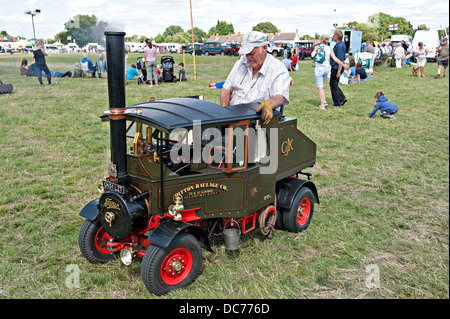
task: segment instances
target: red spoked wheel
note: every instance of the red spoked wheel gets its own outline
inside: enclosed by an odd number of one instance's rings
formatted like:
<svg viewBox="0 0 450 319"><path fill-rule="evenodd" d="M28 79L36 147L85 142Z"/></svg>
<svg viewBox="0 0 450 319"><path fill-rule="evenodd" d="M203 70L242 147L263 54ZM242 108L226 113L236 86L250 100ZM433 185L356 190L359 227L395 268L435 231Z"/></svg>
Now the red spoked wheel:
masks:
<svg viewBox="0 0 450 319"><path fill-rule="evenodd" d="M312 191L307 187L303 187L298 192L295 197L291 208L284 211L283 216L283 220L284 228L289 231L297 233L307 229L310 223L311 219L313 215L314 207L314 195Z"/></svg>
<svg viewBox="0 0 450 319"><path fill-rule="evenodd" d="M310 199L308 197L304 197L300 202L298 207L297 210L297 222L300 227L304 226L307 222L308 222L311 211L311 207L312 207Z"/></svg>
<svg viewBox="0 0 450 319"><path fill-rule="evenodd" d="M141 270L142 280L149 291L158 296L166 294L173 290L181 288L191 284L197 278L200 273L202 264L202 251L198 240L192 235L188 233L179 233L166 248L152 245L148 248L142 261Z"/></svg>
<svg viewBox="0 0 450 319"><path fill-rule="evenodd" d="M192 255L190 251L184 248L177 248L168 254L162 263L160 274L163 282L169 285L176 285L182 282L187 277L190 272L192 268L193 263L193 259Z"/></svg>
<svg viewBox="0 0 450 319"><path fill-rule="evenodd" d="M112 254L107 248L107 242L111 237L106 232L99 221L96 219L94 220L85 220L82 225L79 232L79 247L83 255L88 261L92 263L97 264L105 263L116 258L117 258L118 254Z"/></svg>
<svg viewBox="0 0 450 319"><path fill-rule="evenodd" d="M107 247L107 243L112 237L107 233L103 227L100 227L95 237L95 245L99 252L100 252L104 254L110 254L110 249L109 251Z"/></svg>

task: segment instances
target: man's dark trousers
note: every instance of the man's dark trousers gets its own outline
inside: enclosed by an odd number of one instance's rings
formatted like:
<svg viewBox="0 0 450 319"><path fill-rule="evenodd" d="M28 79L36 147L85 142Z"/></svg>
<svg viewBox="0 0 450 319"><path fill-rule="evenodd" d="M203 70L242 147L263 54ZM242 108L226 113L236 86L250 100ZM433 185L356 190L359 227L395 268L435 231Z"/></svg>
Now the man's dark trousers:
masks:
<svg viewBox="0 0 450 319"><path fill-rule="evenodd" d="M336 77L338 69L331 68L330 82L329 83L333 101L333 105L336 106L340 106L340 103L346 99L343 93L339 87L338 85L339 83L339 78Z"/></svg>

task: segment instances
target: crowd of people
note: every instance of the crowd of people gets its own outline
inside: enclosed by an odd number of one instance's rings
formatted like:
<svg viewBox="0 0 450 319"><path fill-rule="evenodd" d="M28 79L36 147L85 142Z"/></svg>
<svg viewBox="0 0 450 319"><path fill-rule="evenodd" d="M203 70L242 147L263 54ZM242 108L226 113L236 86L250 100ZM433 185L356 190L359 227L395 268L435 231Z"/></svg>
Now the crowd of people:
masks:
<svg viewBox="0 0 450 319"><path fill-rule="evenodd" d="M239 52L242 56L234 66L226 81L222 83L210 83L209 88L215 88L222 87L220 98L220 103L224 106L262 101L256 111L261 111L261 118L264 124L271 120L273 110L289 103L289 88L292 84L289 72L293 71L298 60L284 58L281 62L267 54L267 37L262 33L254 31L245 35L243 43ZM348 66L345 62L346 56L346 47L343 41L343 33L339 30L335 30L333 37L335 45L332 50L328 45L330 39L328 35L323 35L316 45L312 54L315 65L315 78L320 100L319 109L325 110L328 105L325 96L324 83L328 77L334 107L342 107L348 100L340 88L340 80L345 75L356 83L364 82L369 76L359 61L355 63L354 59L350 57ZM411 56L415 56L421 77L423 74L423 67L426 62L426 51L422 42L414 52L410 47L403 48L404 41L395 46L383 44L379 47L369 40L366 44L366 52L373 54L382 54L391 55L395 61L397 67L402 67ZM367 118L371 118L379 111L382 118L396 119L395 115L398 111L398 106L384 96L383 92L379 91L375 95L375 105ZM447 38L443 38L439 49L438 68L438 75L434 78L439 78L443 66L445 78L448 65L448 45Z"/></svg>
<svg viewBox="0 0 450 319"><path fill-rule="evenodd" d="M51 77L62 77L79 78L84 77L101 78L107 75L107 63L102 52L98 55L98 59L93 63L85 52L82 56L82 59L74 64L72 71L61 72L50 70L47 65L45 57L49 55L40 41L37 41L33 51L33 62L29 65L27 59L22 59L21 64L20 73L22 76L37 77L41 86L44 86L42 79L43 76L47 78L48 86L54 86L51 81ZM147 83L151 88L153 85L158 86L158 82L161 81L161 67L157 65L156 61L157 57L156 48L149 39L145 39L147 45L144 51L144 64L140 66L140 63L136 64L127 65L127 59L128 51L125 52L125 72L124 76L125 84L128 84L128 81L138 80L138 84ZM178 78L174 77L174 80L181 82L187 80L183 62L178 64L179 67Z"/></svg>
<svg viewBox="0 0 450 319"><path fill-rule="evenodd" d="M289 87L294 85L293 80L289 73L298 69L298 54L280 60L267 53L268 38L266 34L255 31L246 34L240 49L241 58L236 62L225 82L210 83L209 88L221 88L220 103L224 106L262 101L257 111L261 111L263 123L267 123L272 117L272 110L277 109L289 103ZM327 35L323 35L315 46L312 55L315 68L314 74L320 102L318 109L325 110L328 105L325 96L324 83L328 77L334 107L342 107L348 100L339 86L342 82L342 78L349 78L348 82L362 83L369 77L359 61L355 63L352 56L347 60L349 64L344 63L346 56L346 47L343 41L343 33L339 30L335 30L333 37L335 45L332 50L328 45L331 38ZM72 72L60 72L49 70L45 58L48 55L39 40L33 52L34 58L33 62L29 67L27 59L23 59L21 69L21 75L31 76L36 75L41 86L43 86L42 76L46 76L49 86L54 86L51 82L51 77L80 77L88 75L100 78L107 73L107 64L102 54L98 55L98 60L94 63L84 54L80 63L76 63ZM391 55L397 68L403 67L407 60L414 55L419 72L419 76L424 77L424 68L426 61L427 51L421 42L416 50L411 50L403 41L394 46L384 43L380 46L368 40L365 46L365 53ZM157 64L157 50L147 38L144 52L144 62L140 69L147 76L145 81L150 87L157 86L161 78L161 72ZM385 98L381 91L375 95L376 103L368 118L372 117L379 110L382 117L394 119L398 110L397 106ZM436 78L440 78L441 69L444 68L443 78L447 73L449 52L448 39L443 37L439 48L438 71ZM136 64L127 67L127 53L125 53L125 82L136 80L144 82ZM183 63L179 63L179 77L175 81L186 81L186 74Z"/></svg>
<svg viewBox="0 0 450 319"><path fill-rule="evenodd" d="M418 42L418 48L413 48L411 43L408 44L403 40L395 45L391 42L387 45L384 43L379 46L368 40L365 47L365 52L369 52L375 54L380 50L380 54L386 54L392 56L393 61L395 61L395 68L401 68L410 65L416 66L418 70L418 77L425 77L424 72L425 66L427 62L428 51L425 47L423 42ZM448 66L448 37L442 37L438 51L439 55L438 60L438 73L435 79L440 78L440 71L443 66L444 68L444 77ZM415 63L410 61L415 60Z"/></svg>

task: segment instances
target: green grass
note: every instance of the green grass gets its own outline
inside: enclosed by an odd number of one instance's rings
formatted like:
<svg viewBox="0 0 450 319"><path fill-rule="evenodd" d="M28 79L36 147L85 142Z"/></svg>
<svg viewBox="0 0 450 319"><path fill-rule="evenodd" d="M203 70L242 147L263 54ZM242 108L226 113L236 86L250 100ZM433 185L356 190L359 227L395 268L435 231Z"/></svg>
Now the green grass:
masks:
<svg viewBox="0 0 450 319"><path fill-rule="evenodd" d="M366 83L340 86L349 100L343 108L328 107L326 111L318 111L319 100L310 59L300 61L300 70L291 74L295 82L290 93L290 103L285 109L286 116L298 118L299 129L318 144L317 163L309 171L319 191L320 201L308 230L299 235L277 230L272 240L263 239L254 232L241 237L240 254L232 256L225 251L223 241L216 239L213 244L214 253L204 252L203 274L191 285L160 298L449 298L449 132L449 78L435 80L436 62L425 65L425 78L412 78L410 69L376 69L377 74ZM20 56L1 54L0 59L0 81L14 84L14 92L0 97L0 298L157 298L147 291L140 277L140 259L127 268L117 260L104 265L92 265L83 258L78 247L78 232L84 219L77 214L84 205L98 196L97 187L106 173L109 159L109 127L98 119L109 106L106 79L53 79L55 87L39 87L37 78L19 77ZM218 103L220 91L206 88L209 82L224 81L236 58L222 57L197 57L198 80L193 81L193 60L189 55L186 60L189 81L182 83L162 83L158 88L130 83L126 88L127 105L148 101L152 95L160 99L178 96L203 95L206 100ZM374 104L373 95L380 90L400 108L396 120L366 119ZM47 59L49 67L58 71L70 71L81 55L49 55ZM69 288L66 284L68 264L80 268L80 288ZM368 265L377 265L380 276L380 288L371 288L366 285ZM331 105L330 87L326 84L327 103ZM138 55L128 57L128 64L134 63ZM182 55L174 55L176 64L182 61Z"/></svg>

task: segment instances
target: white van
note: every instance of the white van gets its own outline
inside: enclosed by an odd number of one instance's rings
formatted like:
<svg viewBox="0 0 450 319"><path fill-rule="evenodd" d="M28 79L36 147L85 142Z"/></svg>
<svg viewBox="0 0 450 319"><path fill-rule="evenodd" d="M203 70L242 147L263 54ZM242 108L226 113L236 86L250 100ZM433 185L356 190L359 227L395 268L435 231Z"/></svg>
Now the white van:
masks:
<svg viewBox="0 0 450 319"><path fill-rule="evenodd" d="M413 49L415 50L419 48L418 43L423 41L424 47L428 52L427 59L428 60L436 61L437 57L438 57L437 50L439 46L439 36L438 31L433 31L419 30L415 32L414 39L412 45Z"/></svg>
<svg viewBox="0 0 450 319"><path fill-rule="evenodd" d="M406 44L410 44L412 41L412 36L404 34L395 34L391 36L391 42L396 44L402 41L402 40L405 41Z"/></svg>

